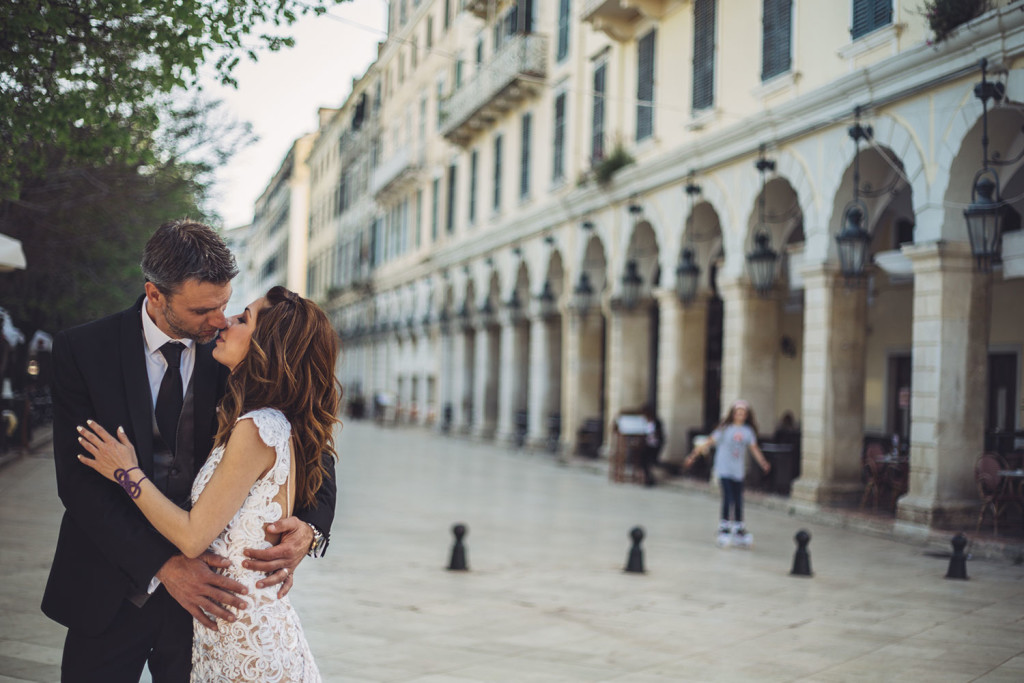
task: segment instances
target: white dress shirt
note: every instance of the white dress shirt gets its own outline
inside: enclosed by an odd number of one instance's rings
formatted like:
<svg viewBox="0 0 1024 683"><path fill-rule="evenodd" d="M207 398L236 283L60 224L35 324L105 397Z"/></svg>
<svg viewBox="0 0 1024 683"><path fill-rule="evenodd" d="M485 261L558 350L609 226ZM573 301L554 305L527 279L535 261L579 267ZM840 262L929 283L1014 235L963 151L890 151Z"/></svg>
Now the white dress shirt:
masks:
<svg viewBox="0 0 1024 683"><path fill-rule="evenodd" d="M146 310L146 304L144 300L141 312L144 336L146 365L154 411L159 390L163 377L168 367L167 361L160 349L164 344L170 341L177 341L183 344L185 348L181 357L180 372L182 376L183 397L193 372L195 357L195 342L190 339L174 339L163 332L150 317Z"/></svg>
<svg viewBox="0 0 1024 683"><path fill-rule="evenodd" d="M170 341L180 341L185 347L181 357L180 372L182 376L183 397L193 372L195 357L195 342L190 339L174 339L163 332L150 317L146 308L147 304L144 299L141 312L143 331L147 374L149 382L154 412L159 388L163 377L168 368L168 364L160 349L164 344ZM160 584L160 579L153 577L147 589L147 594L152 594Z"/></svg>

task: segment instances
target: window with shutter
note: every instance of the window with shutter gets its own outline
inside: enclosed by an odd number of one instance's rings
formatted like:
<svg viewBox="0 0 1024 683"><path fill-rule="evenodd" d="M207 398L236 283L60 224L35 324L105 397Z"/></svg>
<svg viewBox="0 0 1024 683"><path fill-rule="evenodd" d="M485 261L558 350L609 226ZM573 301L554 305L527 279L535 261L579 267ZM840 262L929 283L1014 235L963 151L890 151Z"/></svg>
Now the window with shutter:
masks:
<svg viewBox="0 0 1024 683"><path fill-rule="evenodd" d="M502 182L502 158L503 136L499 134L494 138L494 177L493 208L495 212L499 212L501 204Z"/></svg>
<svg viewBox="0 0 1024 683"><path fill-rule="evenodd" d="M714 72L716 8L716 0L694 0L693 8L694 15L693 77L692 108L697 111L709 108L714 104Z"/></svg>
<svg viewBox="0 0 1024 683"><path fill-rule="evenodd" d="M564 159L565 153L564 149L565 131L565 113L566 95L563 91L556 96L554 107L554 135L553 144L554 150L552 176L552 180L557 182L563 179L565 171Z"/></svg>
<svg viewBox="0 0 1024 683"><path fill-rule="evenodd" d="M569 48L570 24L570 0L560 0L559 8L558 25L557 61L561 62L568 56Z"/></svg>
<svg viewBox="0 0 1024 683"><path fill-rule="evenodd" d="M605 152L604 136L606 79L607 67L606 63L602 63L595 67L593 78L592 130L591 162L594 163L604 158Z"/></svg>
<svg viewBox="0 0 1024 683"><path fill-rule="evenodd" d="M434 178L432 186L431 221L431 237L432 241L436 241L439 233L440 213L440 178Z"/></svg>
<svg viewBox="0 0 1024 683"><path fill-rule="evenodd" d="M653 29L638 41L637 109L636 132L637 141L650 137L653 133L655 48L655 41L656 31Z"/></svg>
<svg viewBox="0 0 1024 683"><path fill-rule="evenodd" d="M475 148L471 153L470 162L470 183L469 194L468 217L468 221L470 225L474 224L476 220L477 179L478 159L478 152Z"/></svg>
<svg viewBox="0 0 1024 683"><path fill-rule="evenodd" d="M855 40L867 34L892 23L892 0L853 0L852 15L851 37Z"/></svg>
<svg viewBox="0 0 1024 683"><path fill-rule="evenodd" d="M520 193L520 198L525 198L529 196L530 179L530 162L531 146L532 124L532 114L528 112L523 114L522 119L521 154Z"/></svg>
<svg viewBox="0 0 1024 683"><path fill-rule="evenodd" d="M451 235L454 231L454 224L456 201L456 190L457 168L454 163L449 166L448 181L448 190L446 220L446 232Z"/></svg>
<svg viewBox="0 0 1024 683"><path fill-rule="evenodd" d="M791 49L792 39L791 28L792 0L764 0L763 5L762 75L763 81L788 71L791 67Z"/></svg>

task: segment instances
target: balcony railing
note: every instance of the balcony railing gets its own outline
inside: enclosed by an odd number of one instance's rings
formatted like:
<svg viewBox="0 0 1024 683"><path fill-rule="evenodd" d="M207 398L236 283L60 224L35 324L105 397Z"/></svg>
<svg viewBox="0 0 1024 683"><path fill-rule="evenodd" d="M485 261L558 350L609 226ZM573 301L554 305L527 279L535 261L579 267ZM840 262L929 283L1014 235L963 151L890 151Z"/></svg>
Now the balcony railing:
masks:
<svg viewBox="0 0 1024 683"><path fill-rule="evenodd" d="M376 196L403 185L406 181L415 177L422 166L422 153L405 146L400 148L373 171L370 184L370 191L372 195Z"/></svg>
<svg viewBox="0 0 1024 683"><path fill-rule="evenodd" d="M494 58L443 103L441 132L447 139L464 146L478 133L520 102L535 95L543 84L546 73L548 46L546 36L529 34L511 37Z"/></svg>

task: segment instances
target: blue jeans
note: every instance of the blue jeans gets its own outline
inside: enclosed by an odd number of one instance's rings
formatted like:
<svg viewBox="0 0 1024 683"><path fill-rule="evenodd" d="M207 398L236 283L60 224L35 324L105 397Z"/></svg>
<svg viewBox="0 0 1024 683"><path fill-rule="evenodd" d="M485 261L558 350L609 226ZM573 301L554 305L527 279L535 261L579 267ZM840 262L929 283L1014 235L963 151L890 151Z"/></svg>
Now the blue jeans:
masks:
<svg viewBox="0 0 1024 683"><path fill-rule="evenodd" d="M731 479L723 477L719 479L722 491L722 507L721 520L730 520L730 508L734 511L735 515L733 519L737 522L743 522L743 482L738 480Z"/></svg>

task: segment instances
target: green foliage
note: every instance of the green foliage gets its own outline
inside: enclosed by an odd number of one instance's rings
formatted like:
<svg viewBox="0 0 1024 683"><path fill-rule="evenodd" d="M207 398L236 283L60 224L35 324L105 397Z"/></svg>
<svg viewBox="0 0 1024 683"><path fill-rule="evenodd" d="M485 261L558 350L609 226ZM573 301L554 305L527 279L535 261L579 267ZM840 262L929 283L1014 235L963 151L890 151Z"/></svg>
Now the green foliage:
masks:
<svg viewBox="0 0 1024 683"><path fill-rule="evenodd" d="M167 220L185 216L211 220L202 213L210 172L252 136L247 127L218 117L218 104L196 101L185 107L170 107L170 93L195 86L199 68L211 61L222 83L233 84L232 71L241 59L290 46L294 40L277 32L307 13L321 14L338 0L14 0L0 3L0 232L22 239L28 270L0 275L1 302L28 335L39 328L52 332L123 308L141 291L140 254L154 228Z"/></svg>
<svg viewBox="0 0 1024 683"><path fill-rule="evenodd" d="M621 144L616 144L610 155L603 159L594 166L594 172L596 180L601 184L607 184L620 169L636 161Z"/></svg>
<svg viewBox="0 0 1024 683"><path fill-rule="evenodd" d="M155 151L144 135L155 128L159 117L155 99L177 87L194 86L199 67L212 58L221 81L232 84L232 71L243 55L255 60L261 50L278 50L294 43L290 37L255 30L259 25L288 26L302 14L326 12L324 5L341 2L337 0L110 0L15 0L0 3L0 200L16 199L26 178L36 177L52 166L54 152L71 165L105 159L129 164L154 162Z"/></svg>
<svg viewBox="0 0 1024 683"><path fill-rule="evenodd" d="M116 159L72 166L63 163L59 154L48 149L54 163L44 173L24 183L18 200L1 203L0 232L22 240L28 266L27 270L0 274L1 304L11 313L16 324L29 334L37 328L52 332L122 309L141 293L142 276L139 265L143 245L158 225L170 219L187 216L208 220L201 208L206 194L207 174L231 152L250 139L247 127L219 121L218 105L198 102L165 115L166 123L157 130L138 129L140 136L154 140L161 158L147 165Z"/></svg>
<svg viewBox="0 0 1024 683"><path fill-rule="evenodd" d="M990 9L989 0L930 0L925 2L921 10L935 36L934 41L936 43L943 41L959 26L979 16Z"/></svg>

